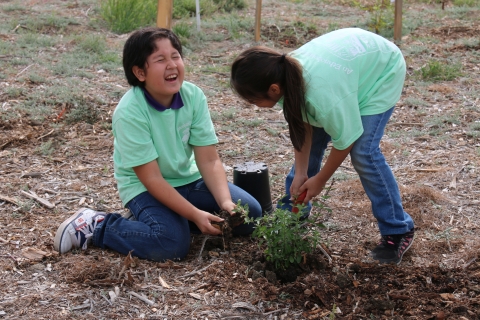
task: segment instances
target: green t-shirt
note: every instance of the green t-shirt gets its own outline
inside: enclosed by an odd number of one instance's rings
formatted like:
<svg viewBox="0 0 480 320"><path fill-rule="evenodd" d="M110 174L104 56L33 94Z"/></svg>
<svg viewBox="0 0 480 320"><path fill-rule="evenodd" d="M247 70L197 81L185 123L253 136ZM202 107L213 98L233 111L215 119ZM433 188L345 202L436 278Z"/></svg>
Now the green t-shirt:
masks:
<svg viewBox="0 0 480 320"><path fill-rule="evenodd" d="M331 136L334 147L343 151L359 138L363 132L361 116L380 114L392 108L400 98L404 82L406 70L404 58L400 50L391 42L373 33L357 28L347 28L328 33L309 42L291 53L291 56L298 60L302 65L307 88L306 93L306 117L311 125L324 128L327 133Z"/></svg>
<svg viewBox="0 0 480 320"><path fill-rule="evenodd" d="M114 175L117 181L118 189L123 205L125 205L133 198L147 189L140 181L133 170L134 167L156 160L160 168L162 175L168 183L174 187L181 186L202 178L194 160L193 146L205 146L214 144L218 142L208 108L206 98L201 89L191 83L184 81L180 93L184 106L178 109L168 109L164 111L158 111L148 104L141 88L133 87L123 96L113 114L112 123L114 139Z"/></svg>

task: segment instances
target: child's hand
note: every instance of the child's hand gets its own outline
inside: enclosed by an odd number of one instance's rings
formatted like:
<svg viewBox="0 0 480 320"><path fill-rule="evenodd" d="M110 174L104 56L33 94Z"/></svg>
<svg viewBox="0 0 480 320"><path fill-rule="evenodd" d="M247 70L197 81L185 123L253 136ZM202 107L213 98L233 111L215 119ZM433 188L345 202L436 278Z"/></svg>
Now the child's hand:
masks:
<svg viewBox="0 0 480 320"><path fill-rule="evenodd" d="M317 176L314 176L306 181L302 186L301 189L303 191L307 191L307 193L305 197L304 198L303 203L308 203L311 199L315 197L321 193L325 186L325 183L324 183L320 181L319 180Z"/></svg>
<svg viewBox="0 0 480 320"><path fill-rule="evenodd" d="M300 192L300 187L308 180L308 176L305 175L305 176L297 174L295 175L289 190L291 195L298 195L302 192ZM295 200L293 197L289 200Z"/></svg>
<svg viewBox="0 0 480 320"><path fill-rule="evenodd" d="M234 210L236 206L231 200L228 200L221 204L221 209L226 211L231 215L233 216L236 213L232 210Z"/></svg>
<svg viewBox="0 0 480 320"><path fill-rule="evenodd" d="M221 231L211 225L211 221L220 222L221 222L225 221L221 218L217 216L211 214L205 211L199 210L199 212L197 216L196 214L196 219L193 221L197 226L203 234L217 235L221 235Z"/></svg>

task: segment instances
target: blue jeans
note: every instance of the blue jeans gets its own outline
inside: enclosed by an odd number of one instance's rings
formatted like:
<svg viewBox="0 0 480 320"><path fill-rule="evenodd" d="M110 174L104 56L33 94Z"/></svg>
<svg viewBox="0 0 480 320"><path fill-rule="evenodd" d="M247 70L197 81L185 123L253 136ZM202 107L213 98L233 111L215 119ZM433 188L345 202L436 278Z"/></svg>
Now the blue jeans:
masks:
<svg viewBox="0 0 480 320"><path fill-rule="evenodd" d="M109 248L125 255L133 250L132 255L145 259L156 261L175 260L183 259L188 253L190 245L190 232L201 233L196 225L173 211L158 201L148 191L138 195L129 202L127 206L135 217L137 221L125 219L119 214L108 214L103 222L95 229L93 237L93 245L102 248ZM180 194L197 208L211 213L220 211L220 209L213 196L204 183L203 178L187 185L175 188ZM258 201L246 192L238 187L229 183L229 188L234 204L240 199L242 205L248 204L249 210L249 217L262 217L262 209ZM243 224L233 229L233 235L247 235L253 232L253 224Z"/></svg>
<svg viewBox="0 0 480 320"><path fill-rule="evenodd" d="M401 200L399 189L396 180L379 147L380 141L384 133L385 126L393 112L394 107L381 114L361 117L364 131L362 135L356 140L350 154L351 160L354 167L359 176L364 189L371 202L373 215L377 220L378 226L381 234L386 235L403 234L414 228L414 223L411 217L404 211ZM313 127L312 147L309 160L308 177L312 177L319 172L324 153L328 143L331 139L329 135L321 128ZM287 195L282 199L283 207L291 206L289 190L295 174L294 164L286 178L286 189Z"/></svg>

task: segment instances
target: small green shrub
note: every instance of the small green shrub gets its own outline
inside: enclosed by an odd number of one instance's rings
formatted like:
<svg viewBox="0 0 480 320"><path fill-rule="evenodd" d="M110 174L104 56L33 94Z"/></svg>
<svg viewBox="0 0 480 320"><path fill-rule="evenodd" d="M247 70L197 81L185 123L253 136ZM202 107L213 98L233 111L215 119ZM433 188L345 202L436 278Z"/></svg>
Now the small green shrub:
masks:
<svg viewBox="0 0 480 320"><path fill-rule="evenodd" d="M98 120L99 116L98 110L92 105L88 104L84 104L77 106L67 114L66 119L66 123L71 124L81 122L85 122L89 124L93 124L94 123Z"/></svg>
<svg viewBox="0 0 480 320"><path fill-rule="evenodd" d="M272 262L276 270L284 270L293 265L300 264L304 254L312 253L321 239L319 229L324 227L323 223L318 223L311 217L303 221L301 219L302 215L294 213L288 210L276 208L273 212L255 220L244 215L246 223L254 223L255 229L252 235L254 237L259 238L259 246L265 245L264 253L267 261ZM315 202L313 205L326 210L331 210L322 203ZM304 206L303 204L297 206L300 213ZM321 199L326 200L329 195L325 195Z"/></svg>
<svg viewBox="0 0 480 320"><path fill-rule="evenodd" d="M46 142L41 144L36 150L39 154L46 156L51 155L53 152L54 151L53 144L52 140L50 140Z"/></svg>
<svg viewBox="0 0 480 320"><path fill-rule="evenodd" d="M84 52L100 54L104 53L104 52L107 48L106 41L105 37L101 35L94 35L90 34L85 36L86 35L79 36L76 38L77 44Z"/></svg>
<svg viewBox="0 0 480 320"><path fill-rule="evenodd" d="M431 60L417 72L423 80L438 81L450 81L460 76L461 76L461 64L451 64L443 63L439 61Z"/></svg>
<svg viewBox="0 0 480 320"><path fill-rule="evenodd" d="M7 87L4 92L9 99L15 99L20 97L24 95L25 94L25 90L24 89L20 87L16 87L10 86L11 87Z"/></svg>
<svg viewBox="0 0 480 320"><path fill-rule="evenodd" d="M100 8L100 13L103 19L105 20L112 31L118 33L127 33L136 29L150 25L155 23L157 14L157 10L158 0L144 0L140 1L136 0L102 0Z"/></svg>
<svg viewBox="0 0 480 320"><path fill-rule="evenodd" d="M189 24L185 22L177 22L172 28L172 30L177 36L180 40L182 44L182 45L186 45L188 43L188 39L190 38L192 30L192 26Z"/></svg>
<svg viewBox="0 0 480 320"><path fill-rule="evenodd" d="M478 0L454 0L453 3L456 6L464 6L469 7L480 6L480 1Z"/></svg>
<svg viewBox="0 0 480 320"><path fill-rule="evenodd" d="M394 7L390 0L375 0L373 4L364 5L358 1L354 1L357 7L370 13L370 17L367 25L370 31L386 36L386 31L390 32L393 27L394 19Z"/></svg>
<svg viewBox="0 0 480 320"><path fill-rule="evenodd" d="M75 20L71 18L62 17L61 15L53 13L49 14L51 15L46 16L42 15L38 16L33 16L25 22L27 29L30 32L52 33L64 31L67 26L72 25L78 25L79 23Z"/></svg>

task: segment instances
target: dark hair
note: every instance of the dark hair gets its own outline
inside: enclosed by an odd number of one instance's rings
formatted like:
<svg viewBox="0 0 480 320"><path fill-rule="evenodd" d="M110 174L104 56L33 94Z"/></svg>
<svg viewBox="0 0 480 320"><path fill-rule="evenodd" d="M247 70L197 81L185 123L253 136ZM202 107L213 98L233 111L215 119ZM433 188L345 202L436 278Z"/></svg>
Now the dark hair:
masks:
<svg viewBox="0 0 480 320"><path fill-rule="evenodd" d="M230 84L232 88L239 96L248 101L254 101L257 99L268 99L268 90L272 84L279 84L282 91L284 100L283 105L284 116L288 124L291 142L296 150L300 150L305 142L306 131L302 115L305 114L305 82L302 73L303 69L299 62L293 58L287 55L279 53L266 47L258 46L247 49L236 58L232 65Z"/></svg>
<svg viewBox="0 0 480 320"><path fill-rule="evenodd" d="M135 65L142 69L146 66L147 59L151 54L157 50L156 44L155 43L157 39L162 39L164 38L169 39L172 45L180 54L182 57L182 48L181 43L177 36L172 31L168 29L152 27L149 27L138 30L131 34L124 45L123 54L123 67L128 83L132 86L137 86L144 87L144 82L139 81L137 77L133 73L132 69Z"/></svg>

